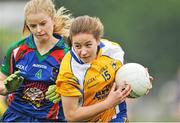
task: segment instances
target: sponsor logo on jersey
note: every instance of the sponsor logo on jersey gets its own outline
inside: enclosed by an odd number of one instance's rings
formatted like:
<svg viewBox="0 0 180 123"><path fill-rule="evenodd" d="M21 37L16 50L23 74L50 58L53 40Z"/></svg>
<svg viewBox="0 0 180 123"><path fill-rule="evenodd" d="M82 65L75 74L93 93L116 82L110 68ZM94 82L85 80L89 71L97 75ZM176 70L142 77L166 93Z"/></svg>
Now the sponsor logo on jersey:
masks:
<svg viewBox="0 0 180 123"><path fill-rule="evenodd" d="M17 68L21 70L25 70L26 71L28 66L24 66L24 65L17 64L16 67Z"/></svg>
<svg viewBox="0 0 180 123"><path fill-rule="evenodd" d="M111 89L112 84L109 84L107 85L101 90L96 93L94 98L98 99L99 100L103 99L107 97Z"/></svg>
<svg viewBox="0 0 180 123"><path fill-rule="evenodd" d="M40 68L47 69L47 66L39 64L33 64L33 67Z"/></svg>

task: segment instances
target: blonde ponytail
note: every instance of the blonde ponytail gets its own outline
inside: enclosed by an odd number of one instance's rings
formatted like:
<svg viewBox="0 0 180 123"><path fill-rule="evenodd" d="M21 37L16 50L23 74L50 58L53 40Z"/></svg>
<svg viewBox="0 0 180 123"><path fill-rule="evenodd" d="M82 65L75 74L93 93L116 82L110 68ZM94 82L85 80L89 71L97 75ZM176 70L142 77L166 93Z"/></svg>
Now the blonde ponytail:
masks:
<svg viewBox="0 0 180 123"><path fill-rule="evenodd" d="M54 27L54 31L53 31L54 33L62 36L66 38L69 36L69 30L73 19L71 15L72 14L67 14L68 10L66 8L62 7L57 11L57 12L54 17L54 23L55 23Z"/></svg>

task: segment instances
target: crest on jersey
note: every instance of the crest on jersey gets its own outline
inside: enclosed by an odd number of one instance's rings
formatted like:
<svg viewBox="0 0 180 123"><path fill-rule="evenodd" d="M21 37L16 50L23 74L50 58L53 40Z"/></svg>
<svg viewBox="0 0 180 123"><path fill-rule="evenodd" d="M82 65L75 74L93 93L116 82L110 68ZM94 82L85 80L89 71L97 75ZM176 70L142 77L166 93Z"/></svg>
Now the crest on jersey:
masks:
<svg viewBox="0 0 180 123"><path fill-rule="evenodd" d="M57 77L59 71L60 70L54 67L52 67L52 72L51 72L54 77Z"/></svg>
<svg viewBox="0 0 180 123"><path fill-rule="evenodd" d="M115 69L116 71L117 67L117 61L115 60L113 60L111 64L113 69Z"/></svg>

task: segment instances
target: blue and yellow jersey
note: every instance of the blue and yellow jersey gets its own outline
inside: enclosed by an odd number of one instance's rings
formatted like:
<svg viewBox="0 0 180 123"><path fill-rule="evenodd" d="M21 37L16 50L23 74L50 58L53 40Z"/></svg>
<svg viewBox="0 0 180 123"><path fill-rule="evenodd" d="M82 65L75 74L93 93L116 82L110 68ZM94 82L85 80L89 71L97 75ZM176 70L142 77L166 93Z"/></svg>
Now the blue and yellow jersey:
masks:
<svg viewBox="0 0 180 123"><path fill-rule="evenodd" d="M90 63L84 63L80 60L72 49L66 54L62 61L59 74L56 82L57 88L57 92L64 96L78 96L82 98L82 106L86 106L94 104L102 101L105 100L109 93L115 79L115 74L118 69L122 66L123 62L124 53L120 46L118 44L105 40L101 40L101 42L99 46L98 47L98 55L96 59ZM119 121L124 121L127 117L126 103L124 102L106 111L88 120L89 121L111 121L113 120L118 122Z"/></svg>
<svg viewBox="0 0 180 123"><path fill-rule="evenodd" d="M38 53L32 34L30 36L15 43L8 51L4 59L3 63L1 67L1 72L6 75L8 76L13 73L17 70L21 70L21 76L24 77L24 81L22 85L13 93L9 95L10 104L9 106L9 110L13 110L38 119L53 119L64 120L64 116L63 114L61 101L59 104L55 104L45 99L45 93L50 85L55 84L55 81L57 77L59 71L59 67L62 59L69 49L67 45L64 43L64 39L61 37L57 35L54 36L60 40L57 43L49 52L44 55L40 55L39 51Z"/></svg>

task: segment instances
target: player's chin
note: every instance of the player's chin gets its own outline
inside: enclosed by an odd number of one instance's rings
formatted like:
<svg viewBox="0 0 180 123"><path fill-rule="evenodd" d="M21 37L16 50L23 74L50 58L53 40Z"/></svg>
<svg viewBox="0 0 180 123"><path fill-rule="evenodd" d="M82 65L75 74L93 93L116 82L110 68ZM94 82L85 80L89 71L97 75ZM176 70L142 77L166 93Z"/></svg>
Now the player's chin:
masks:
<svg viewBox="0 0 180 123"><path fill-rule="evenodd" d="M90 63L91 61L91 59L87 57L88 58L81 58L81 60L85 63Z"/></svg>
<svg viewBox="0 0 180 123"><path fill-rule="evenodd" d="M41 39L41 40L43 39L46 40L44 39L48 40L49 38L50 37L45 34L40 34L42 35L35 35L37 39Z"/></svg>

